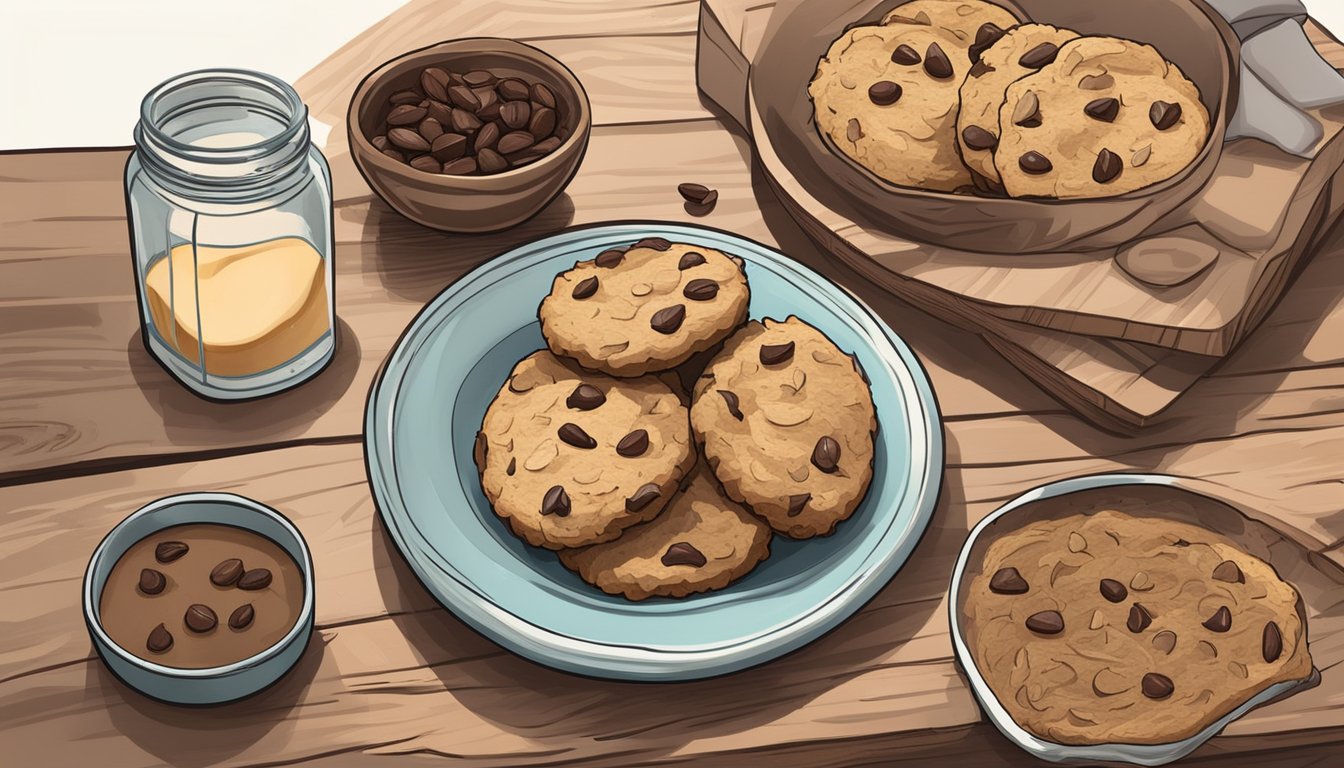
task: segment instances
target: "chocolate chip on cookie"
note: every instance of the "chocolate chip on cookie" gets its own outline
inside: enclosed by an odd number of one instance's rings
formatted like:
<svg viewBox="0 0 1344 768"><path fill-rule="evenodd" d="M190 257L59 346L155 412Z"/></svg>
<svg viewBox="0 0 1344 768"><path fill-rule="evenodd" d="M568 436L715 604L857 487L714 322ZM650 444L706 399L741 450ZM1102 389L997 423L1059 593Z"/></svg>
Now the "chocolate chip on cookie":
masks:
<svg viewBox="0 0 1344 768"><path fill-rule="evenodd" d="M1049 159L1039 152L1033 151L1028 151L1019 158L1019 165L1022 170L1029 174L1038 175L1048 173L1053 170L1053 165Z"/></svg>
<svg viewBox="0 0 1344 768"><path fill-rule="evenodd" d="M1229 583L1245 583L1245 577L1239 566L1234 562L1230 560L1224 560L1215 567L1212 573L1213 580Z"/></svg>
<svg viewBox="0 0 1344 768"><path fill-rule="evenodd" d="M586 383L578 385L565 401L568 408L584 411L588 411L598 408L606 402L606 395L599 389Z"/></svg>
<svg viewBox="0 0 1344 768"><path fill-rule="evenodd" d="M596 293L599 286L599 282L597 277L593 276L585 279L578 283L574 288L572 292L572 297L579 300L590 298Z"/></svg>
<svg viewBox="0 0 1344 768"><path fill-rule="evenodd" d="M643 455L649 449L649 436L647 430L639 429L631 432L621 439L617 445L616 450L619 455L629 458Z"/></svg>
<svg viewBox="0 0 1344 768"><path fill-rule="evenodd" d="M920 63L923 59L918 52L908 44L900 44L892 53L890 58L895 63L906 66L912 66Z"/></svg>
<svg viewBox="0 0 1344 768"><path fill-rule="evenodd" d="M641 487L625 501L625 507L630 511L634 512L642 510L663 494L656 484L650 483Z"/></svg>
<svg viewBox="0 0 1344 768"><path fill-rule="evenodd" d="M1182 115L1182 108L1180 104L1157 100L1152 103L1149 113L1150 120L1154 127L1161 131L1169 129L1178 123Z"/></svg>
<svg viewBox="0 0 1344 768"><path fill-rule="evenodd" d="M1141 689L1144 696L1156 700L1166 699L1174 693L1174 684L1170 678L1158 673L1148 673L1143 676L1141 683Z"/></svg>
<svg viewBox="0 0 1344 768"><path fill-rule="evenodd" d="M1026 594L1029 590L1029 585L1016 568L1012 567L1005 567L997 570L992 577L989 584L990 590L998 594Z"/></svg>
<svg viewBox="0 0 1344 768"><path fill-rule="evenodd" d="M596 266L607 269L615 268L623 262L626 253L626 249L620 248L613 248L602 251L594 260Z"/></svg>
<svg viewBox="0 0 1344 768"><path fill-rule="evenodd" d="M1100 580L1100 594L1107 600L1112 603L1118 603L1124 601L1128 595L1128 591L1124 585L1120 582L1112 579L1105 578Z"/></svg>
<svg viewBox="0 0 1344 768"><path fill-rule="evenodd" d="M1126 626L1129 631L1133 633L1139 633L1151 625L1153 617L1149 610L1141 604L1136 602L1132 605L1127 619Z"/></svg>
<svg viewBox="0 0 1344 768"><path fill-rule="evenodd" d="M736 420L740 421L744 418L741 410L738 397L733 392L726 390L718 390L718 393L722 398L728 411Z"/></svg>
<svg viewBox="0 0 1344 768"><path fill-rule="evenodd" d="M1270 621L1265 624L1262 634L1262 657L1266 663L1276 662L1282 653L1283 647L1282 636L1278 626L1274 621Z"/></svg>
<svg viewBox="0 0 1344 768"><path fill-rule="evenodd" d="M998 144L998 137L978 125L970 125L962 133L963 143L972 149L979 151L993 150Z"/></svg>
<svg viewBox="0 0 1344 768"><path fill-rule="evenodd" d="M787 515L790 517L796 517L802 513L811 499L811 493L802 493L789 496L789 501Z"/></svg>
<svg viewBox="0 0 1344 768"><path fill-rule="evenodd" d="M924 68L928 75L937 79L947 79L953 77L954 69L950 60L937 41L929 44L924 57Z"/></svg>
<svg viewBox="0 0 1344 768"><path fill-rule="evenodd" d="M897 102L903 94L903 90L900 84L887 80L882 80L872 84L868 90L869 99L875 104L881 106L888 106Z"/></svg>
<svg viewBox="0 0 1344 768"><path fill-rule="evenodd" d="M706 263L704 255L695 251L686 251L680 258L678 264L678 269L683 271Z"/></svg>
<svg viewBox="0 0 1344 768"><path fill-rule="evenodd" d="M793 340L778 344L771 344L763 345L760 350L760 360L763 365L775 365L786 362L794 356L795 346Z"/></svg>
<svg viewBox="0 0 1344 768"><path fill-rule="evenodd" d="M1092 174L1093 180L1099 184L1104 184L1114 181L1122 172L1124 165L1119 156L1104 147L1099 153L1093 167Z"/></svg>
<svg viewBox="0 0 1344 768"><path fill-rule="evenodd" d="M571 512L571 501L563 486L555 485L550 488L543 497L541 508L541 515L553 515L566 518Z"/></svg>
<svg viewBox="0 0 1344 768"><path fill-rule="evenodd" d="M703 567L707 561L703 553L687 542L675 542L669 546L661 559L661 563L666 566L689 565L695 567Z"/></svg>
<svg viewBox="0 0 1344 768"><path fill-rule="evenodd" d="M837 472L841 450L839 443L833 438L829 436L823 436L816 442L811 458L811 463L823 472L830 474Z"/></svg>
<svg viewBox="0 0 1344 768"><path fill-rule="evenodd" d="M1206 620L1201 624L1208 630L1219 633L1224 633L1230 631L1232 624L1232 617L1228 606L1221 606Z"/></svg>
<svg viewBox="0 0 1344 768"><path fill-rule="evenodd" d="M986 22L980 26L976 32L975 41L968 50L968 57L972 63L978 63L981 59L984 52L1005 36L1005 30L991 22Z"/></svg>
<svg viewBox="0 0 1344 768"><path fill-rule="evenodd" d="M1093 100L1084 106L1084 113L1093 119L1108 123L1114 122L1119 113L1120 107L1120 101L1112 96Z"/></svg>
<svg viewBox="0 0 1344 768"><path fill-rule="evenodd" d="M596 448L597 442L584 430L576 424L566 422L558 430L558 437L565 443L578 448L585 449L591 449Z"/></svg>
<svg viewBox="0 0 1344 768"><path fill-rule="evenodd" d="M683 290L683 296L694 301L709 301L714 299L717 295L719 290L719 286L715 281L708 279L696 279L689 282Z"/></svg>
<svg viewBox="0 0 1344 768"><path fill-rule="evenodd" d="M1028 629L1039 634L1052 635L1061 633L1064 629L1064 619L1058 611L1048 610L1034 613L1025 620L1025 624Z"/></svg>
<svg viewBox="0 0 1344 768"><path fill-rule="evenodd" d="M1021 56L1018 62L1021 66L1030 69L1039 69L1055 61L1059 52L1059 46L1051 42L1046 42L1036 46Z"/></svg>

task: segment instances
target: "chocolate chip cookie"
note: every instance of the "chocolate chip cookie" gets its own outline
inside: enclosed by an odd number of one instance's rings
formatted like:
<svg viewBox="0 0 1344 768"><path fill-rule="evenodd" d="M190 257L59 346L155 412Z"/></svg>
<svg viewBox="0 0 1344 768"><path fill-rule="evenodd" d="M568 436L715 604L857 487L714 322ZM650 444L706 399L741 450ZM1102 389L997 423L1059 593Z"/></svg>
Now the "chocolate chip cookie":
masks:
<svg viewBox="0 0 1344 768"><path fill-rule="evenodd" d="M489 407L476 441L475 458L484 491L495 511L522 538L533 545L556 549L610 541L629 526L652 519L664 508L697 457L690 439L686 404L674 386L655 376L621 380L581 369L576 363L540 350L518 363Z"/></svg>
<svg viewBox="0 0 1344 768"><path fill-rule="evenodd" d="M1209 138L1210 123L1197 87L1152 47L1127 40L1104 37L1082 37L1063 44L1055 61L1009 85L999 115L1000 137L993 161L1008 195L1015 197L1090 198L1120 195L1172 178L1194 162Z"/></svg>
<svg viewBox="0 0 1344 768"><path fill-rule="evenodd" d="M961 610L967 621L967 637L976 666L1014 721L1040 738L1063 744L1161 744L1191 737L1272 684L1308 678L1312 666L1296 589L1280 579L1269 564L1243 551L1221 534L1186 523L1106 509L1028 524L991 542Z"/></svg>
<svg viewBox="0 0 1344 768"><path fill-rule="evenodd" d="M820 61L809 87L817 129L835 148L882 179L898 185L933 190L952 191L971 183L971 176L958 155L955 133L959 87L970 67L968 45L949 29L924 24L894 24L886 26L858 26L843 33Z"/></svg>
<svg viewBox="0 0 1344 768"><path fill-rule="evenodd" d="M1060 46L1078 37L1078 33L1044 24L1024 24L1008 31L982 52L978 63L972 66L960 90L960 106L957 122L957 136L962 158L969 168L994 184L999 183L999 175L994 166L994 151L999 141L999 118L1007 87L1016 80L1056 60Z"/></svg>
<svg viewBox="0 0 1344 768"><path fill-rule="evenodd" d="M793 316L784 321L750 322L727 341L696 382L691 417L693 430L707 461L730 498L746 504L776 531L797 539L832 533L837 524L850 516L865 496L871 480L877 422L870 391L856 360L836 347L822 332Z"/></svg>
<svg viewBox="0 0 1344 768"><path fill-rule="evenodd" d="M889 11L883 18L882 24L916 24L941 27L954 33L964 44L964 48L979 46L988 47L985 43L987 37L996 37L1019 22L1014 15L1000 6L981 0L912 0ZM976 51L969 51L975 61Z"/></svg>
<svg viewBox="0 0 1344 768"><path fill-rule="evenodd" d="M717 250L696 245L673 243L661 238L644 239L627 248L611 248L557 276L539 311L543 334L552 352L576 359L582 366L625 378L673 368L722 340L745 321L750 297L748 283L740 262Z"/></svg>
<svg viewBox="0 0 1344 768"><path fill-rule="evenodd" d="M650 522L627 529L617 541L559 553L561 561L585 580L612 594L621 594L634 601L654 596L683 597L690 594L722 588L745 575L769 555L770 527L725 496L708 467L701 463L692 470L685 489L678 493L660 515Z"/></svg>

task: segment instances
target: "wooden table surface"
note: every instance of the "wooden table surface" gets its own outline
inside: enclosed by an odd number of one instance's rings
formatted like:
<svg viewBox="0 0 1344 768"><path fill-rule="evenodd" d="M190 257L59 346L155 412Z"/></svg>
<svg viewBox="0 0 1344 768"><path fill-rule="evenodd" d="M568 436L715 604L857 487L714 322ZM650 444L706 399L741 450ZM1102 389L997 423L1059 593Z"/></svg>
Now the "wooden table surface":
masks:
<svg viewBox="0 0 1344 768"><path fill-rule="evenodd" d="M17 765L484 765L628 765L825 766L959 761L968 766L1031 763L985 721L952 661L945 615L949 567L970 526L1005 500L1037 484L1085 473L1129 469L1180 474L1274 528L1298 556L1290 578L1303 589L1321 686L1244 716L1185 762L1285 766L1337 764L1344 726L1344 479L1344 230L1308 265L1262 327L1155 428L1124 438L1091 427L1044 394L976 337L957 331L883 295L821 255L764 189L751 166L749 144L708 111L694 87L696 1L495 0L413 1L296 83L316 118L335 127L325 149L335 174L339 347L334 364L316 380L286 394L250 404L214 404L193 397L148 358L139 336L121 180L127 149L0 154L0 755ZM443 287L496 253L571 224L633 218L689 221L674 186L692 179L720 190L719 207L702 222L772 244L851 288L908 340L928 369L944 414L948 465L934 522L903 571L860 613L808 648L744 673L690 684L644 685L597 681L545 669L503 651L438 607L408 569L382 529L366 483L360 434L365 396L383 358L414 313ZM109 527L150 499L190 490L232 491L272 504L297 522L313 550L318 579L317 630L304 658L280 684L243 702L207 709L179 708L148 700L118 683L93 654L79 608L79 583L90 553ZM595 124L589 154L568 192L535 219L507 234L473 237L443 235L408 223L371 195L352 166L344 140L344 109L358 77L391 55L438 40L478 34L517 37L548 50L572 67L589 89Z"/></svg>

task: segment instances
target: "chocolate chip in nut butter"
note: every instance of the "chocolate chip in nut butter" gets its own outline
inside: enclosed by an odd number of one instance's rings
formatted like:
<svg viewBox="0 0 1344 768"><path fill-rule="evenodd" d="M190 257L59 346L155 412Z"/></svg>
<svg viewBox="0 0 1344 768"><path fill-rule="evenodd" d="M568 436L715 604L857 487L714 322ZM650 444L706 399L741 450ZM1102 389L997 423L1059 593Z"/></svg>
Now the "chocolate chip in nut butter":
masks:
<svg viewBox="0 0 1344 768"><path fill-rule="evenodd" d="M1148 673L1143 676L1141 683L1141 690L1147 698L1158 700L1168 698L1174 691L1174 684L1167 676L1157 673Z"/></svg>
<svg viewBox="0 0 1344 768"><path fill-rule="evenodd" d="M1228 583L1245 583L1245 578L1243 573L1235 561L1225 560L1215 567L1212 573L1212 578L1215 580Z"/></svg>
<svg viewBox="0 0 1344 768"><path fill-rule="evenodd" d="M635 493L626 500L625 506L628 512L638 512L651 503L661 495L661 491L657 484L651 483L647 483L639 488Z"/></svg>
<svg viewBox="0 0 1344 768"><path fill-rule="evenodd" d="M728 411L737 421L742 421L744 417L739 405L739 400L737 396L734 392L727 390L716 390L724 401Z"/></svg>
<svg viewBox="0 0 1344 768"><path fill-rule="evenodd" d="M1062 632L1064 628L1064 621L1062 616L1059 612L1052 610L1047 610L1034 613L1025 620L1025 625L1029 630L1041 634L1053 635Z"/></svg>
<svg viewBox="0 0 1344 768"><path fill-rule="evenodd" d="M649 436L647 430L639 429L629 433L618 442L616 450L620 456L630 458L641 456L649 449Z"/></svg>
<svg viewBox="0 0 1344 768"><path fill-rule="evenodd" d="M605 250L598 254L594 261L595 265L601 268L613 268L619 265L624 260L626 249L614 248Z"/></svg>
<svg viewBox="0 0 1344 768"><path fill-rule="evenodd" d="M228 558L219 563L210 571L209 578L214 585L221 587L227 587L232 586L241 578L245 571L244 565L241 559L235 558Z"/></svg>
<svg viewBox="0 0 1344 768"><path fill-rule="evenodd" d="M868 95L871 102L879 106L888 106L894 104L902 97L903 89L899 84L888 80L874 82L868 89Z"/></svg>
<svg viewBox="0 0 1344 768"><path fill-rule="evenodd" d="M1123 169L1124 164L1120 157L1104 147L1098 154L1092 172L1092 179L1099 184L1106 184L1119 177Z"/></svg>
<svg viewBox="0 0 1344 768"><path fill-rule="evenodd" d="M579 300L583 300L592 297L596 292L599 286L598 278L593 275L577 283L572 292L572 298Z"/></svg>
<svg viewBox="0 0 1344 768"><path fill-rule="evenodd" d="M255 609L250 602L239 607L232 612L228 620L228 624L231 629L238 630L245 629L253 623L255 616Z"/></svg>
<svg viewBox="0 0 1344 768"><path fill-rule="evenodd" d="M1128 591L1124 584L1118 581L1111 579L1101 579L1099 585L1099 589L1102 596L1111 603L1119 603L1126 599Z"/></svg>
<svg viewBox="0 0 1344 768"><path fill-rule="evenodd" d="M1018 61L1020 65L1029 69L1039 69L1053 62L1057 57L1059 49L1054 43L1046 42L1036 46L1022 55Z"/></svg>
<svg viewBox="0 0 1344 768"><path fill-rule="evenodd" d="M183 542L177 541L160 542L155 549L155 557L158 562L166 564L176 561L189 552L189 546Z"/></svg>
<svg viewBox="0 0 1344 768"><path fill-rule="evenodd" d="M271 571L265 568L248 569L237 582L237 587L243 590L252 591L264 589L272 583L272 575Z"/></svg>
<svg viewBox="0 0 1344 768"><path fill-rule="evenodd" d="M707 263L704 257L700 252L688 251L681 256L678 263L678 269L682 271Z"/></svg>
<svg viewBox="0 0 1344 768"><path fill-rule="evenodd" d="M1182 114L1182 108L1180 104L1157 100L1152 103L1149 113L1150 120L1154 127L1160 130L1167 130L1178 123Z"/></svg>
<svg viewBox="0 0 1344 768"><path fill-rule="evenodd" d="M1224 633L1230 630L1232 622L1231 612L1227 606L1222 606L1216 611L1206 620L1202 624L1205 628L1213 632Z"/></svg>
<svg viewBox="0 0 1344 768"><path fill-rule="evenodd" d="M1091 118L1104 122L1110 123L1114 121L1118 115L1120 104L1118 99L1111 97L1097 99L1090 102L1084 107L1084 113Z"/></svg>
<svg viewBox="0 0 1344 768"><path fill-rule="evenodd" d="M789 497L789 505L787 513L787 517L795 517L802 513L811 498L811 493L794 494Z"/></svg>
<svg viewBox="0 0 1344 768"><path fill-rule="evenodd" d="M991 578L989 586L990 590L997 594L1026 594L1029 590L1029 584L1015 567L1004 567L997 570Z"/></svg>
<svg viewBox="0 0 1344 768"><path fill-rule="evenodd" d="M1139 603L1134 603L1131 608L1126 622L1126 626L1129 631L1133 633L1140 633L1152 623L1152 615L1146 607Z"/></svg>
<svg viewBox="0 0 1344 768"><path fill-rule="evenodd" d="M173 644L173 638L170 632L166 628L165 624L159 623L149 634L146 642L146 646L149 651L155 653L161 653L165 652L171 648Z"/></svg>
<svg viewBox="0 0 1344 768"><path fill-rule="evenodd" d="M594 449L597 445L596 440L586 433L587 432L577 425L572 423L566 423L558 428L558 436L564 442L572 446L583 449Z"/></svg>
<svg viewBox="0 0 1344 768"><path fill-rule="evenodd" d="M705 565L707 560L704 554L688 542L676 542L669 546L661 559L662 564L669 567L681 565L689 565L695 567L701 567Z"/></svg>
<svg viewBox="0 0 1344 768"><path fill-rule="evenodd" d="M1262 635L1262 657L1266 663L1272 663L1280 657L1283 649L1282 636L1278 626L1273 620L1266 623Z"/></svg>
<svg viewBox="0 0 1344 768"><path fill-rule="evenodd" d="M811 456L811 463L823 472L829 474L835 473L838 469L838 463L841 453L840 444L833 438L829 436L824 436L818 439Z"/></svg>
<svg viewBox="0 0 1344 768"><path fill-rule="evenodd" d="M154 569L145 568L141 570L138 586L138 589L143 593L149 595L157 595L163 592L166 586L166 579L162 573Z"/></svg>
<svg viewBox="0 0 1344 768"><path fill-rule="evenodd" d="M579 384L566 400L566 406L572 409L584 411L590 411L604 404L606 400L605 394L599 389L589 384Z"/></svg>
<svg viewBox="0 0 1344 768"><path fill-rule="evenodd" d="M216 614L208 606L198 603L190 605L184 616L184 622L188 629L196 633L205 633L214 629L218 622Z"/></svg>
<svg viewBox="0 0 1344 768"><path fill-rule="evenodd" d="M719 290L719 285L713 280L701 278L690 281L683 290L683 295L687 298L696 301L708 301L715 298Z"/></svg>
<svg viewBox="0 0 1344 768"><path fill-rule="evenodd" d="M652 329L665 335L675 333L683 324L686 314L686 307L680 303L656 311L649 322Z"/></svg>
<svg viewBox="0 0 1344 768"><path fill-rule="evenodd" d="M781 344L768 344L760 346L759 355L760 362L764 365L777 365L788 361L793 357L795 350L795 344L792 340Z"/></svg>
<svg viewBox="0 0 1344 768"><path fill-rule="evenodd" d="M1034 175L1039 175L1047 173L1053 170L1053 166L1050 160L1039 152L1033 151L1029 151L1021 156L1019 160L1019 166L1024 172Z"/></svg>
<svg viewBox="0 0 1344 768"><path fill-rule="evenodd" d="M954 69L951 62L939 44L935 42L930 44L926 50L924 61L924 68L927 74L936 79L947 79L953 77Z"/></svg>
<svg viewBox="0 0 1344 768"><path fill-rule="evenodd" d="M560 517L567 517L571 510L571 500L562 485L554 485L544 495L540 511L543 516L554 515Z"/></svg>
<svg viewBox="0 0 1344 768"><path fill-rule="evenodd" d="M968 148L978 151L986 151L994 149L998 144L998 138L984 128L976 125L972 125L963 130L962 137L965 144Z"/></svg>

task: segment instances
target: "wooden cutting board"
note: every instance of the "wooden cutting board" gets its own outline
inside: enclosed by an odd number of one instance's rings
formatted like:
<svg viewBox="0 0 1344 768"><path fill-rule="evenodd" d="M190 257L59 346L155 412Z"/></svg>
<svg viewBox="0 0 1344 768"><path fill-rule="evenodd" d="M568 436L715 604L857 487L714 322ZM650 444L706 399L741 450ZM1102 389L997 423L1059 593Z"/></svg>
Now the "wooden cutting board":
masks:
<svg viewBox="0 0 1344 768"><path fill-rule="evenodd" d="M942 319L982 334L999 352L1088 419L1117 430L1150 424L1174 401L1243 339L1275 304L1302 260L1323 250L1331 226L1344 206L1340 168L1344 163L1344 110L1316 114L1327 130L1312 159L1295 158L1254 139L1226 143L1212 178L1199 195L1153 228L1216 247L1214 264L1184 284L1166 288L1147 285L1126 274L1114 257L1129 244L1109 253L1054 254L1025 263L1011 254L980 254L922 245L831 209L794 177L765 130L752 88L752 63L772 29L774 14L796 7L800 1L702 0L697 67L699 89L750 135L765 176L782 203L819 244L867 278ZM1310 24L1311 41L1336 67L1344 62L1344 48ZM856 19L879 4L860 1L850 9Z"/></svg>

